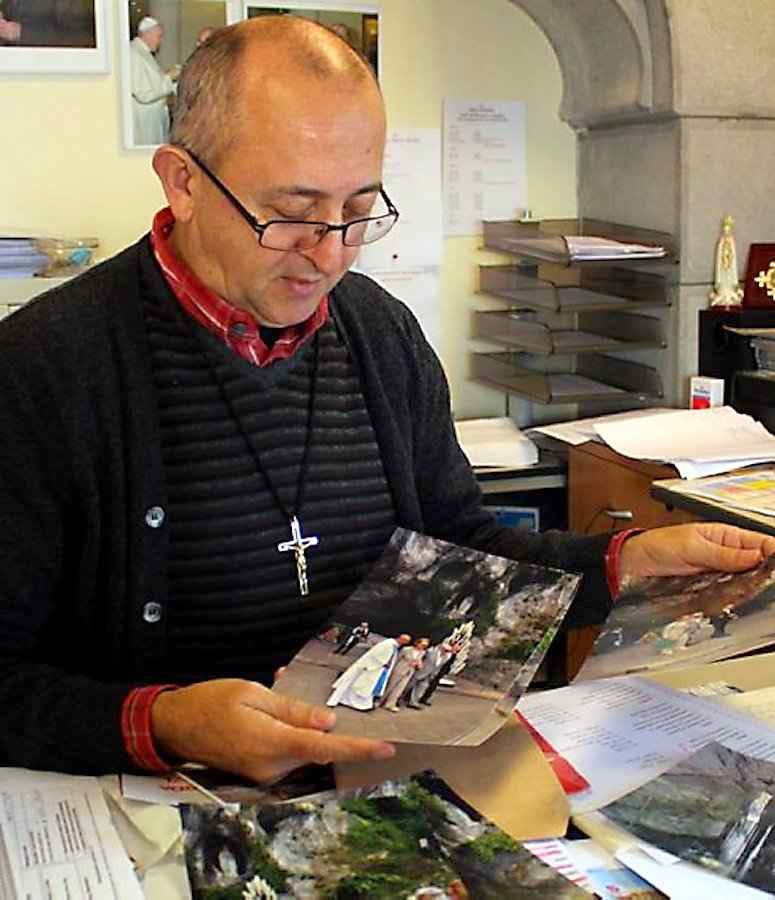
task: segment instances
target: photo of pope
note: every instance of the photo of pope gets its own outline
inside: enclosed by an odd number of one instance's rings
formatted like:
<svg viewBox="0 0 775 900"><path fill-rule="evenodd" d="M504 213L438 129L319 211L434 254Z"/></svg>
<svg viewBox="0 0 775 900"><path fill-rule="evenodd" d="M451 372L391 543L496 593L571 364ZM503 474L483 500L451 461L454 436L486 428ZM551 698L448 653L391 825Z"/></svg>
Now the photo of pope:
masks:
<svg viewBox="0 0 775 900"><path fill-rule="evenodd" d="M395 638L384 638L368 650L345 670L334 683L332 692L327 701L327 706L332 707L343 705L357 710L366 711L374 709L384 695L389 680L401 649L411 644L412 639L409 634L401 634Z"/></svg>

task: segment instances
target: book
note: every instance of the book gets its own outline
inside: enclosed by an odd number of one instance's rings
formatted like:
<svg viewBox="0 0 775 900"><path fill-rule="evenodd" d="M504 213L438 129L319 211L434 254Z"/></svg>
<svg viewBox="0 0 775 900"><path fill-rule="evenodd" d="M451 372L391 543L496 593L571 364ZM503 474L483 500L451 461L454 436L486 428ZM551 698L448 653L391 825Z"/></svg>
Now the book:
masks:
<svg viewBox="0 0 775 900"><path fill-rule="evenodd" d="M468 805L435 773L429 771L351 791L329 791L277 804L233 806L181 806L185 857L194 900L230 897L258 900L289 900L293 898L341 900L485 900L492 898L580 900L590 895L552 869Z"/></svg>
<svg viewBox="0 0 775 900"><path fill-rule="evenodd" d="M500 729L534 676L578 588L581 576L487 554L399 528L364 580L320 632L299 651L276 682L273 690L319 705L327 705L337 713L334 732L406 743L477 746Z"/></svg>
<svg viewBox="0 0 775 900"><path fill-rule="evenodd" d="M688 480L679 486L681 492L707 498L726 505L764 515L775 515L775 468L768 467L749 470L722 476Z"/></svg>

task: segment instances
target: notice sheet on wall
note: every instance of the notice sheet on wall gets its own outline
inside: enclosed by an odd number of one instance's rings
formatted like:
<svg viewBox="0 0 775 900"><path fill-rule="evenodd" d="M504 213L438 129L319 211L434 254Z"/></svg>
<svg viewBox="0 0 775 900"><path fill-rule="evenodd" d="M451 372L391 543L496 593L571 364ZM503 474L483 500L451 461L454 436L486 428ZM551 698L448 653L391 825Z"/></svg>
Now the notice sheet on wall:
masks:
<svg viewBox="0 0 775 900"><path fill-rule="evenodd" d="M444 233L448 236L481 234L483 219L514 219L527 207L526 156L526 105L524 101L494 101L447 98L444 102L443 176L444 211Z"/></svg>
<svg viewBox="0 0 775 900"><path fill-rule="evenodd" d="M398 221L389 234L374 244L363 246L356 266L363 271L435 267L440 265L442 252L441 151L441 135L439 129L412 128L390 131L387 136L383 174L383 182L386 192L400 213Z"/></svg>

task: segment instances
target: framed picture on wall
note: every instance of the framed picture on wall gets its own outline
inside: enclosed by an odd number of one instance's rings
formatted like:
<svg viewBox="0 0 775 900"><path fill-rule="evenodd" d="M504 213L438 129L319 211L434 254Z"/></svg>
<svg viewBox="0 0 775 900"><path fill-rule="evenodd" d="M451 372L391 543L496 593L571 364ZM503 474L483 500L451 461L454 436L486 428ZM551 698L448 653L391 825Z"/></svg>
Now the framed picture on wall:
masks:
<svg viewBox="0 0 775 900"><path fill-rule="evenodd" d="M242 0L208 0L174 0L170 2L155 0L117 0L119 9L119 29L121 76L121 103L123 143L128 150L154 147L167 141L173 116L177 80L185 62L194 50L214 31L239 19Z"/></svg>
<svg viewBox="0 0 775 900"><path fill-rule="evenodd" d="M294 0L283 2L279 0L243 0L243 18L253 18L265 15L294 15L310 19L331 29L367 58L378 75L379 0Z"/></svg>
<svg viewBox="0 0 775 900"><path fill-rule="evenodd" d="M104 73L108 71L108 0L0 0L0 73L37 74L79 74Z"/></svg>

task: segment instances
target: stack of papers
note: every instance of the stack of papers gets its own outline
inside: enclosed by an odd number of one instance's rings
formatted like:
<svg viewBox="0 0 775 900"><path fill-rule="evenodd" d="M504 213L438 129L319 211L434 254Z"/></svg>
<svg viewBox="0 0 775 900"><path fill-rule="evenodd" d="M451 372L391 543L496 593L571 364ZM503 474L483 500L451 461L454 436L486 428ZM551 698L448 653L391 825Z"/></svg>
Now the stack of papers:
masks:
<svg viewBox="0 0 775 900"><path fill-rule="evenodd" d="M537 259L567 264L579 261L610 261L615 262L624 260L659 259L668 255L665 246L622 242L595 236L529 235L527 236L500 236L490 246L497 246L510 252Z"/></svg>
<svg viewBox="0 0 775 900"><path fill-rule="evenodd" d="M775 461L775 438L763 425L747 415L740 414L730 407L718 407L700 410L674 410L666 409L644 410L530 429L531 434L544 434L574 445L593 439L600 440L622 455L632 458L673 464L682 478L698 478L756 464Z"/></svg>
<svg viewBox="0 0 775 900"><path fill-rule="evenodd" d="M4 900L28 900L32 898L90 897L94 900L143 900L143 894L131 863L114 826L100 785L96 778L63 775L16 768L1 768L0 773L0 851L0 886Z"/></svg>
<svg viewBox="0 0 775 900"><path fill-rule="evenodd" d="M648 245L637 243L627 243L595 236L566 236L565 240L570 258L575 261L614 260L633 258L661 258L665 256L667 251L662 245Z"/></svg>
<svg viewBox="0 0 775 900"><path fill-rule="evenodd" d="M19 278L30 277L43 273L48 267L48 256L37 248L33 239L20 237L0 237L0 278Z"/></svg>
<svg viewBox="0 0 775 900"><path fill-rule="evenodd" d="M524 435L510 418L492 418L467 420L456 423L455 428L459 442L472 467L504 467L509 468L529 466L538 462L538 450L534 442Z"/></svg>

